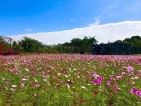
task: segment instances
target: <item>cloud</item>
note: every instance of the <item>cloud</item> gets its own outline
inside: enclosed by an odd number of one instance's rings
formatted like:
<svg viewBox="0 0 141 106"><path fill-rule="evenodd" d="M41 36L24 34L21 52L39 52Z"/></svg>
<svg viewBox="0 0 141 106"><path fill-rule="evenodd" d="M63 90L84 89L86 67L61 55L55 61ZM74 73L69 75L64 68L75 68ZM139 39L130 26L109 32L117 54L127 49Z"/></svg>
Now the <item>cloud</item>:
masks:
<svg viewBox="0 0 141 106"><path fill-rule="evenodd" d="M107 43L109 41L111 42L117 40L122 40L126 38L128 38L135 35L141 35L141 21L123 21L125 22L111 23L102 25L98 25L92 26L81 28L76 28L71 30L67 30L54 32L46 32L30 34L17 35L9 36L10 37L17 41L22 39L25 36L35 39L43 43L44 44L53 45L51 44L56 44L60 43L69 42L74 38L83 38L85 36L94 36L99 42L100 43Z"/></svg>
<svg viewBox="0 0 141 106"><path fill-rule="evenodd" d="M88 25L91 27L91 26L95 26L100 24L100 20L96 19L95 18L95 22Z"/></svg>
<svg viewBox="0 0 141 106"><path fill-rule="evenodd" d="M29 31L34 31L32 30L34 29L28 28L24 30L31 32Z"/></svg>

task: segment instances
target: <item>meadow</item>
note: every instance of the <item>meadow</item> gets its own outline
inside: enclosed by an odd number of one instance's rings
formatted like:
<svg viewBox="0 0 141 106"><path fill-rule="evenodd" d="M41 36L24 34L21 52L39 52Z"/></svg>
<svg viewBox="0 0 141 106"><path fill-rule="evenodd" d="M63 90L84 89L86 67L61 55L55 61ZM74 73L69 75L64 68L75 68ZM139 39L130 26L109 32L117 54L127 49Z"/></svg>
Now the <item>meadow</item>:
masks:
<svg viewBox="0 0 141 106"><path fill-rule="evenodd" d="M90 55L68 54L43 54L39 55L14 56L0 56L0 106L141 106L141 56L125 55L102 55L104 56L98 55Z"/></svg>

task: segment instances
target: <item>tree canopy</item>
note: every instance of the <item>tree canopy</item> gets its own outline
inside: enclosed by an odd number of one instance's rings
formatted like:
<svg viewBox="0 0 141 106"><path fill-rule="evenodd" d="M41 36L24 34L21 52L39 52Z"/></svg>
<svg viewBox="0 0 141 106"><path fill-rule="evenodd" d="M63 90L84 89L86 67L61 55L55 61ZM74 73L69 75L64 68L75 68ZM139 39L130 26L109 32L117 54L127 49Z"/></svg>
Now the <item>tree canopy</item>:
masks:
<svg viewBox="0 0 141 106"><path fill-rule="evenodd" d="M92 51L92 47L98 43L98 41L94 38L96 37L89 37L85 36L83 39L79 38L73 38L70 42L66 42L62 44L54 45L45 45L40 42L37 40L30 38L26 37L18 42L14 41L12 45L12 48L15 50L17 50L24 53L79 53L83 54L85 53L89 54L90 53L91 55ZM112 42L115 43L121 43L130 44L131 48L131 54L141 54L141 37L138 35L134 36L130 37L132 38L126 38L123 40L119 40ZM8 45L5 47L10 47L10 44L4 41L4 40L1 36L0 38L0 44L3 45Z"/></svg>

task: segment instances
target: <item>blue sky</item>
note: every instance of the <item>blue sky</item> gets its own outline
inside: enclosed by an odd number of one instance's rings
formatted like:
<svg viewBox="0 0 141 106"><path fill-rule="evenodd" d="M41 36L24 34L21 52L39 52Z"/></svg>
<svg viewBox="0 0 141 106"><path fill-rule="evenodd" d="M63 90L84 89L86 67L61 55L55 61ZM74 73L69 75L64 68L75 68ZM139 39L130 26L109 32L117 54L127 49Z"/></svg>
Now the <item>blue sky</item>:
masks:
<svg viewBox="0 0 141 106"><path fill-rule="evenodd" d="M81 28L93 25L112 23L130 20L131 21L140 21L141 19L141 0L0 0L0 35L5 36L22 34L26 34L42 32L50 32L57 31L68 30L76 28Z"/></svg>

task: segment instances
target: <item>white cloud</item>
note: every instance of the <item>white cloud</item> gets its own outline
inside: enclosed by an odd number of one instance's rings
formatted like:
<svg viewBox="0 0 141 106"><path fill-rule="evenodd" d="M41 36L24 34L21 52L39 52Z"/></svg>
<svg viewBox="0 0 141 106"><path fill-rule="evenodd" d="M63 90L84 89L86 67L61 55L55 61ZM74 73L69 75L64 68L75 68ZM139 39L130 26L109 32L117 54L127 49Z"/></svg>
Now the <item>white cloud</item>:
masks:
<svg viewBox="0 0 141 106"><path fill-rule="evenodd" d="M24 30L31 32L29 31L34 31L32 30L34 29L28 28Z"/></svg>
<svg viewBox="0 0 141 106"><path fill-rule="evenodd" d="M32 38L49 45L52 44L56 44L60 43L69 42L71 39L76 38L83 38L85 36L95 36L96 40L98 40L100 44L101 42L106 43L109 41L111 42L117 40L122 40L129 37L136 35L141 35L141 21L123 21L125 22L113 23L102 25L98 25L92 26L81 28L76 28L71 30L67 30L54 32L46 32L30 34L17 35L11 36L10 37L17 41L18 40L20 40L25 36Z"/></svg>
<svg viewBox="0 0 141 106"><path fill-rule="evenodd" d="M91 26L95 26L100 24L100 20L96 19L95 18L95 22L88 25L91 27Z"/></svg>

